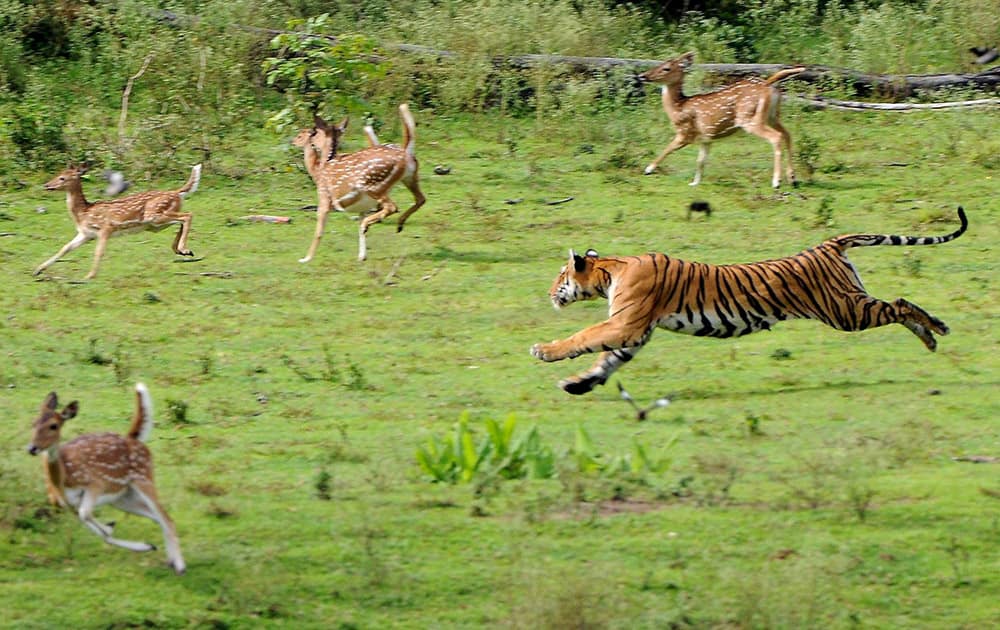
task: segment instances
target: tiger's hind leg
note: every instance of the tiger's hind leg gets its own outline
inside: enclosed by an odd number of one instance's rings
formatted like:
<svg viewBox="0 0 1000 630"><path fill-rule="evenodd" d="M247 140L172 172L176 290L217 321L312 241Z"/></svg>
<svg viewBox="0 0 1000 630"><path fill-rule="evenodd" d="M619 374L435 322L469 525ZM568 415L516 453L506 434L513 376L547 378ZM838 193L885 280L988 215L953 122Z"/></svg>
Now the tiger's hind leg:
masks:
<svg viewBox="0 0 1000 630"><path fill-rule="evenodd" d="M603 352L588 370L559 382L559 387L569 394L576 395L583 395L593 390L596 386L605 384L612 373L632 359L642 346L629 347Z"/></svg>
<svg viewBox="0 0 1000 630"><path fill-rule="evenodd" d="M863 293L854 297L855 301L853 305L856 316L851 324L843 322L833 325L843 330L863 330L893 323L900 323L920 338L929 351L936 351L937 343L933 333L946 336L950 330L943 321L931 315L922 308L904 299L900 298L891 303L879 300Z"/></svg>

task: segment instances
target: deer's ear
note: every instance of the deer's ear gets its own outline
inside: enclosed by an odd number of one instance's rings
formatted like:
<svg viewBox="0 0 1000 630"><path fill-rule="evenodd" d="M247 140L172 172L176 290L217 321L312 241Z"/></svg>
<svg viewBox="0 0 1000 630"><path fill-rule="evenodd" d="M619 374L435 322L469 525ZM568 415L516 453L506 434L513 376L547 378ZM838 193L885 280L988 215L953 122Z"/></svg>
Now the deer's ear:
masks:
<svg viewBox="0 0 1000 630"><path fill-rule="evenodd" d="M321 117L318 114L314 114L314 127L316 128L325 130L329 128L329 124Z"/></svg>
<svg viewBox="0 0 1000 630"><path fill-rule="evenodd" d="M43 402L41 409L54 411L58 405L58 397L55 391L49 393Z"/></svg>
<svg viewBox="0 0 1000 630"><path fill-rule="evenodd" d="M684 69L689 68L694 63L695 51L690 51L682 55L679 60L681 65Z"/></svg>
<svg viewBox="0 0 1000 630"><path fill-rule="evenodd" d="M66 406L60 414L60 415L64 421L68 420L76 416L78 412L79 408L78 401L74 400Z"/></svg>
<svg viewBox="0 0 1000 630"><path fill-rule="evenodd" d="M337 129L342 132L346 130L349 121L349 117L345 116L336 126Z"/></svg>

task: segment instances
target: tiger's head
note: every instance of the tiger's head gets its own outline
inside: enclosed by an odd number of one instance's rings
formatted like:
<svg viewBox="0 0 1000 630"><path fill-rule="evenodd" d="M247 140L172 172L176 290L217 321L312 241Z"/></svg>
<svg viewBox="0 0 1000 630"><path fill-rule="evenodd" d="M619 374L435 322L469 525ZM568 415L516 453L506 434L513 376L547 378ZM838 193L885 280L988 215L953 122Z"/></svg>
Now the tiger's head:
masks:
<svg viewBox="0 0 1000 630"><path fill-rule="evenodd" d="M587 300L606 296L608 275L598 272L595 265L598 261L598 253L592 249L588 249L582 257L571 248L568 263L561 270L550 290L550 299L557 310L566 305L579 300Z"/></svg>

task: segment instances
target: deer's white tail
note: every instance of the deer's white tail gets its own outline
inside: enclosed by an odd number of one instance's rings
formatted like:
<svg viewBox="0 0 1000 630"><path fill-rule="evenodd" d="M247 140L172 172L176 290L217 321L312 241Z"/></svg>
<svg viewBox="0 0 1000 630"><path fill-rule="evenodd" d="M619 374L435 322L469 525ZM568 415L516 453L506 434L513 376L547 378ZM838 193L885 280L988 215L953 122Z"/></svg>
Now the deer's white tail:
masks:
<svg viewBox="0 0 1000 630"><path fill-rule="evenodd" d="M202 164L198 164L193 167L189 179L186 183L178 192L182 198L186 196L195 193L200 182Z"/></svg>
<svg viewBox="0 0 1000 630"><path fill-rule="evenodd" d="M149 438L153 425L153 410L151 397L145 384L141 383L137 383L135 389L137 396L136 410L128 436L134 439L144 442Z"/></svg>
<svg viewBox="0 0 1000 630"><path fill-rule="evenodd" d="M415 129L415 122L409 110L408 104L404 103L399 106L399 112L403 122L404 132L404 136L403 149L408 155L413 156L415 152L415 142L416 138Z"/></svg>
<svg viewBox="0 0 1000 630"><path fill-rule="evenodd" d="M805 66L796 68L784 69L777 72L764 81L766 85L770 85L800 73L806 70Z"/></svg>

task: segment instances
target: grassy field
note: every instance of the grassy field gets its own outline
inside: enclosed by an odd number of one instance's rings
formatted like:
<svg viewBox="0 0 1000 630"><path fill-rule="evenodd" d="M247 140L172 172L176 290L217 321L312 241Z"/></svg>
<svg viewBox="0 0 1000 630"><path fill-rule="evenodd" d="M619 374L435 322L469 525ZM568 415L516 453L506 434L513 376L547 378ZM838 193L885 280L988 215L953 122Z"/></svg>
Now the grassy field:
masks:
<svg viewBox="0 0 1000 630"><path fill-rule="evenodd" d="M207 165L201 189L184 203L195 214L191 262L174 260L168 233L132 235L111 241L98 278L83 285L94 245L83 246L36 280L30 272L74 234L61 195L40 189L51 173L38 173L24 189L4 193L0 207L0 411L7 456L0 463L0 624L9 627L513 627L978 628L1000 625L1000 465L954 461L959 456L1000 456L998 229L998 114L989 111L898 114L836 113L785 106L785 122L797 144L812 144L813 180L789 193L769 190L770 148L758 138L739 135L714 146L701 187L690 189L696 150L685 149L667 159L656 176L642 177L642 168L670 137L668 124L653 99L637 110L588 118L513 120L491 116L447 118L415 110L426 204L398 235L392 220L369 231L369 261L356 262L357 222L336 214L314 262L300 265L314 227L315 192L287 138L251 132L226 159ZM657 251L710 263L746 262L792 254L841 232L941 235L956 229L959 204L969 212L970 230L960 240L936 247L855 249L850 255L873 296L908 298L947 322L952 330L933 355L901 325L848 335L808 321L782 323L770 332L724 342L660 332L607 386L583 397L569 397L554 384L589 364L590 358L543 365L527 354L531 344L566 336L606 317L606 304L593 302L554 312L546 294L570 247L617 255ZM157 409L152 441L161 497L177 524L189 572L178 578L165 566L162 551L140 555L107 546L68 513L47 509L40 463L26 454L30 423L47 391L82 404L66 435L127 428L136 380L148 383ZM478 437L486 419L516 416L520 433L536 425L543 442L560 454L558 479L432 484L417 465L414 451L432 436L446 436L464 412ZM595 476L574 469L567 454L581 425L606 457L627 453L635 441L672 461L665 473ZM104 507L123 537L162 543L157 525ZM618 398L618 380L642 403L670 393L674 402L642 421ZM187 169L135 184L136 189L181 186ZM288 225L249 223L239 217L258 213L291 215ZM685 218L691 200L708 200L716 212ZM382 141L399 139L394 112L388 111ZM84 189L95 200L103 183L94 177ZM393 197L405 207L411 199L402 187ZM348 149L364 144L356 126Z"/></svg>

